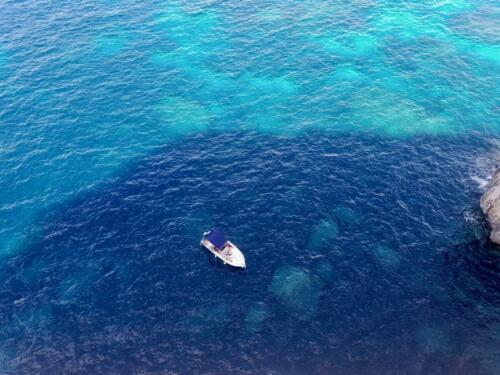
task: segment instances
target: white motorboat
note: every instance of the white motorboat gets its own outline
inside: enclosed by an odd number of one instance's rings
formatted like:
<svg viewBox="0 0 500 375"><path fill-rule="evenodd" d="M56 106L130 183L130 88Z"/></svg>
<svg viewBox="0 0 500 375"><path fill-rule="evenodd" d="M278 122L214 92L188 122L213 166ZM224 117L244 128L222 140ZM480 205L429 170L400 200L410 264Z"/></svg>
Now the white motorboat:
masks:
<svg viewBox="0 0 500 375"><path fill-rule="evenodd" d="M245 259L243 254L236 245L226 239L224 235L220 230L213 229L211 231L205 232L201 241L201 245L203 246L224 262L224 264L228 264L234 267L242 268L246 267Z"/></svg>

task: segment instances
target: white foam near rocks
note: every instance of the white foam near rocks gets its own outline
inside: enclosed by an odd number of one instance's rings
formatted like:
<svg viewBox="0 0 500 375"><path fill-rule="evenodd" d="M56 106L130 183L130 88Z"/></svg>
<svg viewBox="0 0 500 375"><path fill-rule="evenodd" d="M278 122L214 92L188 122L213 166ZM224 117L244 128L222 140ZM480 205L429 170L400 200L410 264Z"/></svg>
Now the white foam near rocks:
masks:
<svg viewBox="0 0 500 375"><path fill-rule="evenodd" d="M488 183L485 188L485 192L481 198L480 203L481 208L483 212L486 216L491 228L490 239L493 243L500 244L500 170L497 171L492 178Z"/></svg>

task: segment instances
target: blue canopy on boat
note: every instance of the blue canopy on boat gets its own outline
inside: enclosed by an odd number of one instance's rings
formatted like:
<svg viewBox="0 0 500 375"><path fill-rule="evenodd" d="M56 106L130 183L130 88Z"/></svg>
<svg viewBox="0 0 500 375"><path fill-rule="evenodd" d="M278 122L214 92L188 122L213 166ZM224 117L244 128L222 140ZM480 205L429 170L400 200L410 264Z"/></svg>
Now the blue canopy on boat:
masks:
<svg viewBox="0 0 500 375"><path fill-rule="evenodd" d="M220 231L216 229L212 229L205 237L206 239L219 249L223 248L224 244L225 246L226 240L224 234Z"/></svg>

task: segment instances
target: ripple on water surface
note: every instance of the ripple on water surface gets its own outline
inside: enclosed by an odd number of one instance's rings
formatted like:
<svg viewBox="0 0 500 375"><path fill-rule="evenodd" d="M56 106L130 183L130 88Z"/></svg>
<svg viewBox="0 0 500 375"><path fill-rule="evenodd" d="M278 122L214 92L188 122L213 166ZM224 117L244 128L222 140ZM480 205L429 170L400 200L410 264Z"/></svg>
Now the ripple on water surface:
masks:
<svg viewBox="0 0 500 375"><path fill-rule="evenodd" d="M2 50L1 45L0 47L0 67L3 68L7 63L7 54L6 52Z"/></svg>
<svg viewBox="0 0 500 375"><path fill-rule="evenodd" d="M114 56L125 50L125 49L129 43L130 36L117 34L103 35L98 37L95 42L95 47L97 52L104 55L110 56Z"/></svg>
<svg viewBox="0 0 500 375"><path fill-rule="evenodd" d="M37 346L48 340L56 352L81 340L73 358L90 353L107 353L108 345L115 345L115 350L169 358L168 367L203 373L199 366L220 369L220 362L212 362L211 356L228 352L230 365L241 362L240 348L244 348L254 367L266 371L275 359L276 349L288 353L314 374L332 366L328 359L344 353L339 344L365 356L372 367L388 356L399 361L399 351L390 349L395 336L399 346L426 359L444 353L442 364L425 363L431 370L450 363L453 357L464 353L454 341L458 327L444 323L434 332L436 318L451 321L462 313L444 292L449 279L440 279L446 266L438 251L457 251L450 245L437 251L427 245L433 236L416 225L399 232L402 243L412 243L411 257L402 262L395 244L387 240L391 248L378 246L387 229L405 228L409 218L394 211L393 200L362 199L351 196L353 191L363 195L394 194L394 179L410 180L416 167L425 183L442 184L443 174L433 171L440 166L465 167L436 140L428 144L379 139L373 144L362 138L339 137L334 144L329 137L312 135L299 139L254 135L215 134L177 142L174 151L168 147L127 170L116 180L54 210L40 220L45 224L39 238L21 254L2 267L1 280L7 292L1 295L2 347L8 368L34 369L33 349L23 347L38 334ZM201 233L213 225L225 229L245 252L249 268L242 272L229 269L198 246ZM409 210L433 212L429 219L444 233L445 217L454 210L461 214L455 199L470 200L461 194L451 194L438 205L418 186L397 191ZM415 160L412 169L403 168L406 162L398 155L416 147L422 157ZM103 354L98 361L117 369L116 360ZM340 359L336 366L354 372L353 365ZM9 348L23 348L23 363ZM199 359L186 362L185 349ZM306 245L310 235L315 248L315 252ZM306 361L305 354L315 356L314 364ZM345 148L351 150L347 158L339 157ZM82 373L94 365L79 364ZM147 368L161 368L155 359ZM479 147L464 141L461 148ZM49 369L59 370L58 364L46 364ZM366 225L355 227L361 216ZM318 354L310 346L324 348ZM280 191L288 192L281 200ZM369 339L359 341L359 334ZM384 345L384 355L377 348ZM351 178L354 167L357 178ZM459 183L453 189L464 189ZM330 212L335 221L324 214Z"/></svg>
<svg viewBox="0 0 500 375"><path fill-rule="evenodd" d="M479 190L464 176L477 175L473 158L492 149L487 140L498 135L499 60L498 5L495 1L326 2L317 0L280 2L132 1L3 3L0 27L0 271L0 373L97 373L110 372L195 373L334 373L399 372L443 373L450 369L469 374L499 373L497 312L498 292L488 284L495 280L499 261L487 252L479 215L471 235L458 235L464 208L477 201ZM201 232L217 225L235 237L247 256L248 269L242 273L229 270L198 247Z"/></svg>

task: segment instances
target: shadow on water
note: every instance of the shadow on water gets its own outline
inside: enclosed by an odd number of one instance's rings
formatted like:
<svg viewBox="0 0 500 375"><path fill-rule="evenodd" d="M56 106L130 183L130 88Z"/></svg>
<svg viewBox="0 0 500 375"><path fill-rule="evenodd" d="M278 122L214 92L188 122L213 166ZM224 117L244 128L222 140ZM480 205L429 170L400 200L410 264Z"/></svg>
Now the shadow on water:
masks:
<svg viewBox="0 0 500 375"><path fill-rule="evenodd" d="M199 248L200 248L200 252L204 253L207 260L207 263L211 266L209 267L216 270L220 270L224 272L228 272L234 274L238 274L246 272L246 269L231 267L224 263L221 259L217 258L214 254L210 253L207 249L200 245Z"/></svg>
<svg viewBox="0 0 500 375"><path fill-rule="evenodd" d="M40 218L41 234L25 251L2 266L0 300L0 356L3 368L14 373L99 373L141 371L183 373L295 373L321 374L334 371L359 374L438 373L452 366L457 374L481 374L495 367L495 354L479 355L479 349L500 340L490 337L495 327L484 328L484 321L492 321L499 301L497 260L482 239L455 246L457 229L451 222L464 222L461 210L477 194L455 175L467 168L455 156L484 146L475 139L457 140L453 153L434 138L395 141L366 136L329 138L312 133L295 139L248 134L231 133L192 138L168 147L124 169L114 182L53 208ZM231 270L198 245L203 231L214 225L226 231L246 254L248 270ZM380 261L380 257L397 258L397 262ZM310 237L319 239L310 250ZM276 361L276 352L284 354Z"/></svg>

